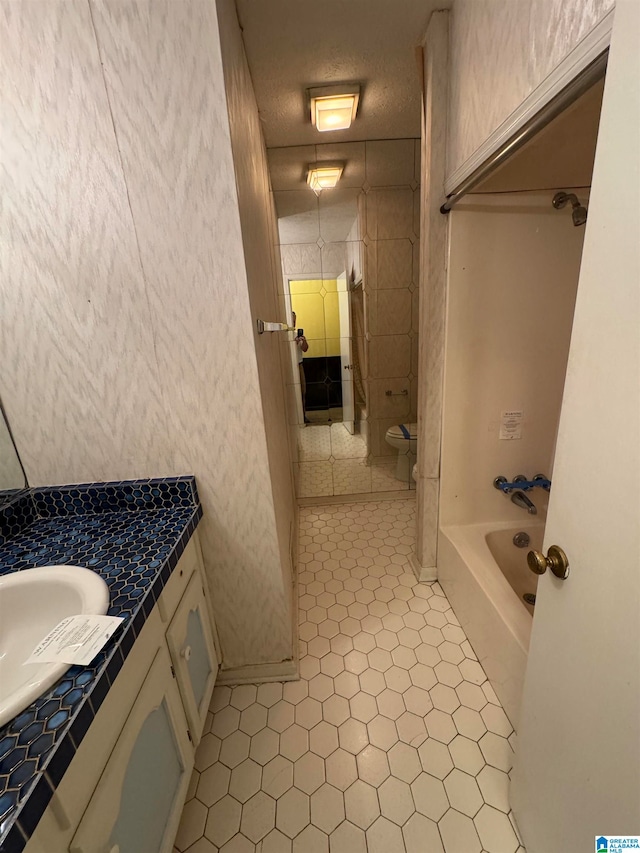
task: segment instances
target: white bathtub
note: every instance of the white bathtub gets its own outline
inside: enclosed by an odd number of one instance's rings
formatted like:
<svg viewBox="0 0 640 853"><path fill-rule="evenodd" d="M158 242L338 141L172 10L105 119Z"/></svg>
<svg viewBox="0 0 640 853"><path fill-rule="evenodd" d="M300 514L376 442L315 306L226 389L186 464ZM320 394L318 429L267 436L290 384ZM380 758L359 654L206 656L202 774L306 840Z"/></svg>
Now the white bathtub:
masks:
<svg viewBox="0 0 640 853"><path fill-rule="evenodd" d="M532 621L532 607L527 606L522 597L525 592L535 593L537 578L527 567L526 556L531 547L541 551L545 523L524 518L521 523L505 522L441 527L438 540L438 578L448 598L513 726L517 727ZM531 539L529 547L519 548L512 543L517 532L526 532Z"/></svg>

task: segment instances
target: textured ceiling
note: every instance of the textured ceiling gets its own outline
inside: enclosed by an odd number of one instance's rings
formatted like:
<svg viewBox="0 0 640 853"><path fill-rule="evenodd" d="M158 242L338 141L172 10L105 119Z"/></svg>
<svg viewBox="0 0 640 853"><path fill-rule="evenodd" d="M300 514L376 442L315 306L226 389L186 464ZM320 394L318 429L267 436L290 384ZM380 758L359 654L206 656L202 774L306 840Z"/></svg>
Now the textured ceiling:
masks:
<svg viewBox="0 0 640 853"><path fill-rule="evenodd" d="M294 146L328 142L420 137L420 84L415 49L420 44L432 10L452 5L438 0L236 0L243 35L267 147ZM357 118L349 130L320 134L310 123L305 91L309 87L342 82L359 82L363 88Z"/></svg>

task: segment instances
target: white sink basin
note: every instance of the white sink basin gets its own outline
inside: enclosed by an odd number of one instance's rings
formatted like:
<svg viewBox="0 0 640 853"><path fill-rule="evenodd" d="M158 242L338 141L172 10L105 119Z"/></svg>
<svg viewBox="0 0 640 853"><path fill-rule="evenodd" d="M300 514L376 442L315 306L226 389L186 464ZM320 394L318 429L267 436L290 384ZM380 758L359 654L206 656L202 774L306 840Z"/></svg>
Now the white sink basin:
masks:
<svg viewBox="0 0 640 853"><path fill-rule="evenodd" d="M41 640L63 619L70 616L86 614L105 615L109 604L108 586L98 574L88 569L65 565L58 565L23 570L0 577L0 726L4 725L25 709L57 681L70 666L65 663L23 664Z"/></svg>

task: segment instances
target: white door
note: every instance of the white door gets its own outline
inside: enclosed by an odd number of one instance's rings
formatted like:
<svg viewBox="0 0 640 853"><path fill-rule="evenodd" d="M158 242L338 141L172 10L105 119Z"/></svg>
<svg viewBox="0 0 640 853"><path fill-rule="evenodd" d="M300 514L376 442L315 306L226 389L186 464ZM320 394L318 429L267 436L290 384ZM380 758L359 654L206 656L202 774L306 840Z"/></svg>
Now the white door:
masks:
<svg viewBox="0 0 640 853"><path fill-rule="evenodd" d="M540 577L512 781L511 802L528 853L583 853L594 850L596 836L640 834L640 170L640 4L635 0L617 0L613 30L556 455L544 548L557 544L568 554L571 575L563 582L548 571Z"/></svg>
<svg viewBox="0 0 640 853"><path fill-rule="evenodd" d="M351 328L350 303L350 292L346 272L344 272L337 277L338 299L339 303L340 343L342 388L343 423L349 433L354 434L354 421L355 417L353 371Z"/></svg>

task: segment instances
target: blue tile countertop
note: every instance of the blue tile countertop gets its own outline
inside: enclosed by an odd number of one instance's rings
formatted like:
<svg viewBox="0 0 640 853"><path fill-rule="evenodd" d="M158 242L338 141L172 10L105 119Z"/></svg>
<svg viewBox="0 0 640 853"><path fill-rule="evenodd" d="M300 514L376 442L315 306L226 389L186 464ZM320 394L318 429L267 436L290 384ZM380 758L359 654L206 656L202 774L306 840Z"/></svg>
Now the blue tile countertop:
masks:
<svg viewBox="0 0 640 853"><path fill-rule="evenodd" d="M94 569L108 583L110 596L109 615L122 616L126 621L89 667L72 666L57 684L0 731L0 853L18 853L23 850L123 664L202 516L194 477L173 478L26 489L0 508L0 575L41 565L72 564Z"/></svg>

